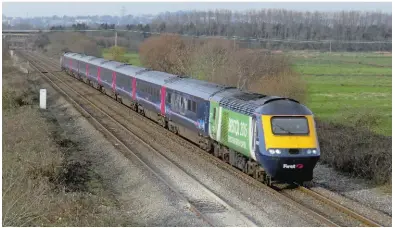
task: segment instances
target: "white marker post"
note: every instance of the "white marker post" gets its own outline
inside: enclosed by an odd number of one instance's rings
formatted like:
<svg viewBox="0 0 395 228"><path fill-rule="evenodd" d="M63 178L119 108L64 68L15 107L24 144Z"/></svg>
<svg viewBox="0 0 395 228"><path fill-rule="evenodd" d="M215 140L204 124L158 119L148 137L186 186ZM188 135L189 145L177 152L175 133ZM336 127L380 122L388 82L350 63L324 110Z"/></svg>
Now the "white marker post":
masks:
<svg viewBox="0 0 395 228"><path fill-rule="evenodd" d="M47 93L46 89L40 89L40 108L42 109L46 109L46 101Z"/></svg>

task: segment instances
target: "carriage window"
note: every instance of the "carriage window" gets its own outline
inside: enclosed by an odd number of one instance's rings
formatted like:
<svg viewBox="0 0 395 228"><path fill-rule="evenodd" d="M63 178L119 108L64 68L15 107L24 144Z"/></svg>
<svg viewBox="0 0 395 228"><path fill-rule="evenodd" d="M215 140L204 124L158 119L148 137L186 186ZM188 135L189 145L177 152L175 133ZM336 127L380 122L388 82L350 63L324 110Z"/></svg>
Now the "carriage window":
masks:
<svg viewBox="0 0 395 228"><path fill-rule="evenodd" d="M192 104L191 100L188 99L188 103L187 110L192 111L192 107L190 106L192 106L191 102Z"/></svg>
<svg viewBox="0 0 395 228"><path fill-rule="evenodd" d="M197 113L197 103L194 101L192 101L192 111L196 113Z"/></svg>
<svg viewBox="0 0 395 228"><path fill-rule="evenodd" d="M167 93L167 102L170 103L171 103L171 93Z"/></svg>

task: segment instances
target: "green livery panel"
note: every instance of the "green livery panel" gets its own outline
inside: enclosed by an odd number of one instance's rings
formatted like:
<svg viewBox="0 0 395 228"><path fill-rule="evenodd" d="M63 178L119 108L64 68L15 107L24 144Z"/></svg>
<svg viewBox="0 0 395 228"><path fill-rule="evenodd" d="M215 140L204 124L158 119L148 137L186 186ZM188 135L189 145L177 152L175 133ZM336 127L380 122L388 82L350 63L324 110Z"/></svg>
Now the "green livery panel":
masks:
<svg viewBox="0 0 395 228"><path fill-rule="evenodd" d="M220 107L218 103L214 102L210 102L210 110L209 133L210 137L216 141L221 143L229 148L241 153L248 157L254 157L256 156L251 156L253 152L252 149L252 121L252 117L245 115Z"/></svg>

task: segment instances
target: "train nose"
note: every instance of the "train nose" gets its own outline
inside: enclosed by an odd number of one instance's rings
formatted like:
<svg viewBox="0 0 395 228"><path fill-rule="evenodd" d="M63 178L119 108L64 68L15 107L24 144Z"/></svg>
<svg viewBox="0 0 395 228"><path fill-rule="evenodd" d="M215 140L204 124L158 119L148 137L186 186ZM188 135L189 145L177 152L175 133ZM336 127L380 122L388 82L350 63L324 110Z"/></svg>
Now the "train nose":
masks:
<svg viewBox="0 0 395 228"><path fill-rule="evenodd" d="M275 174L274 178L277 179L287 181L309 181L313 179L313 170L318 160L318 157L311 157L307 158L288 158L280 159L277 164L277 171Z"/></svg>
<svg viewBox="0 0 395 228"><path fill-rule="evenodd" d="M309 181L313 179L313 170L319 158L318 156L314 157L301 157L293 158L276 156L266 157L264 164L265 168L269 175L271 175L275 180L287 182L304 181Z"/></svg>

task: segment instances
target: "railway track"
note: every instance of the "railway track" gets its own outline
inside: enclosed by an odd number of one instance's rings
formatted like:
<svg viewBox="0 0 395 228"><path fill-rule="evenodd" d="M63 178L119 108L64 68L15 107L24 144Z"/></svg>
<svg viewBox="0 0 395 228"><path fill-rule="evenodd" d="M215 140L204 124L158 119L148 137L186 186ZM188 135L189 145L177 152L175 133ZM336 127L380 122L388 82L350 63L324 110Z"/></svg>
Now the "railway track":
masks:
<svg viewBox="0 0 395 228"><path fill-rule="evenodd" d="M236 209L231 206L197 180L185 173L177 167L174 167L178 173L183 173L183 186L176 185L172 179L157 170L158 169L143 159L136 152L135 148L126 141L130 141L130 136L144 146L153 152L165 162L169 163L174 166L173 164L143 140L128 129L121 123L109 115L93 103L82 96L83 95L50 72L36 60L29 58L29 62L34 63L32 67L41 73L48 82L71 102L85 117L89 119L91 123L103 133L127 158L137 160L168 187L181 199L188 203L188 208L195 213L211 226L257 226L253 221L242 214ZM193 186L195 190L199 194L189 194L186 188ZM53 77L47 76L46 74L52 75Z"/></svg>
<svg viewBox="0 0 395 228"><path fill-rule="evenodd" d="M301 209L307 211L317 219L327 226L380 226L379 224L365 217L342 205L331 200L324 196L309 189L297 186L292 187L294 188L289 189L278 187L270 190L272 194L281 199L297 205ZM81 83L71 77L67 77L68 84L62 79L55 75L56 71L59 71L60 67L59 63L44 57L28 54L28 58L33 64L36 69L47 73L42 75L48 80L59 90L63 91L62 93L70 98L75 105L83 109L83 111L88 113L87 115L90 119L94 118L89 112L80 105L81 101L85 102L101 112L102 114L101 118L107 119L107 125L111 121L115 123L123 129L128 134L136 138L147 147L154 151L157 150L152 147L140 137L135 134L125 126L125 124L118 121L112 117L105 111L90 101L84 98L82 93L75 90L68 83ZM249 184L258 188L264 189L268 192L268 187L229 165L210 155L202 151L202 155L206 157L216 164L242 179ZM210 194L218 202L234 214L240 215L246 226L256 225L251 220L242 215L235 209L226 204L226 202L211 192ZM178 167L180 171L186 173L184 170L159 151L157 151L158 155L168 162ZM51 79L54 79L76 95L72 98ZM199 213L199 206L191 204L191 208ZM100 124L96 118L95 120L96 124L105 129L106 125ZM207 187L199 183L206 192L210 192ZM127 145L123 144L121 140L117 139L120 144L127 149ZM195 182L199 182L197 179L190 176ZM108 129L106 134L112 134ZM183 197L188 201L188 197L180 195ZM128 153L134 153L129 149ZM166 183L171 187L172 183ZM305 202L308 198L310 202ZM204 217L205 213L200 213ZM205 218L209 221L211 218ZM113 130L117 128L109 128ZM165 181L167 179L161 178ZM151 168L154 172L156 171ZM79 101L74 101L75 99ZM117 137L113 134L115 138Z"/></svg>

